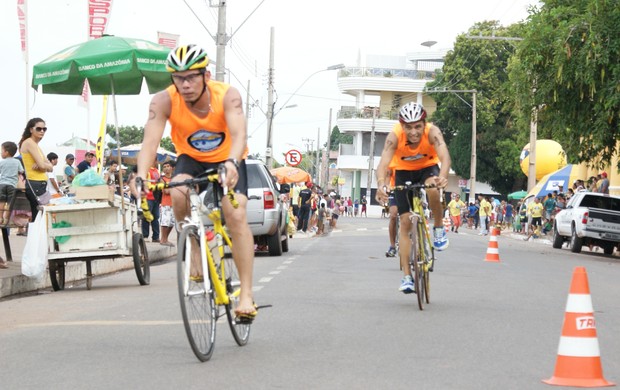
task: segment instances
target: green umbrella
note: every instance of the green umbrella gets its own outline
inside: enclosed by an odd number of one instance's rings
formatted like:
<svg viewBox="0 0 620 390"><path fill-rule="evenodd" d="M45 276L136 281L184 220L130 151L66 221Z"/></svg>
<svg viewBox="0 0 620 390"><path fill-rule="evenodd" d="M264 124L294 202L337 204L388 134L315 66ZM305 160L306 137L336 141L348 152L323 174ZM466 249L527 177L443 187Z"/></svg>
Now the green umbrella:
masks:
<svg viewBox="0 0 620 390"><path fill-rule="evenodd" d="M528 194L527 191L521 190L508 194L508 197L507 195L508 200L519 200L524 198Z"/></svg>
<svg viewBox="0 0 620 390"><path fill-rule="evenodd" d="M42 84L43 93L73 95L82 95L84 86L84 80L88 80L91 93L95 95L112 95L117 144L120 146L115 95L135 95L140 94L143 78L147 83L150 94L164 89L172 83L171 78L165 67L166 58L171 49L155 43L139 39L124 38L104 35L100 38L88 41L66 48L34 66L33 71L32 87L36 89ZM124 210L124 197L121 197L121 205L124 227L126 216ZM122 175L119 184L123 188ZM119 151L118 163L121 164Z"/></svg>
<svg viewBox="0 0 620 390"><path fill-rule="evenodd" d="M164 46L145 40L108 36L103 37L74 45L55 54L34 66L33 70L32 85L36 90L41 84L43 93L74 95L81 95L83 91L84 81L87 78L92 95L130 95L139 94L142 86L142 80L145 79L151 94L164 89L171 84L171 78L165 67L165 61L170 49Z"/></svg>

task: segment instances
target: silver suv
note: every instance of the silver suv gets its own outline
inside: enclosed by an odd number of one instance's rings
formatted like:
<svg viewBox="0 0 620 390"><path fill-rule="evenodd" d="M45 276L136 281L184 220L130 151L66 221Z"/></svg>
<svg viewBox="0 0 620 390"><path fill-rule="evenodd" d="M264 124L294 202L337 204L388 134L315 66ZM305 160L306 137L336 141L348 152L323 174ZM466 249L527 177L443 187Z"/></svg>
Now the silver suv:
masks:
<svg viewBox="0 0 620 390"><path fill-rule="evenodd" d="M279 185L262 161L254 159L246 159L248 182L248 192L247 219L256 244L260 246L268 246L269 256L281 256L283 252L288 252L288 238L286 222L286 218L288 211L288 204L281 200L280 195L288 192L290 187L286 184Z"/></svg>

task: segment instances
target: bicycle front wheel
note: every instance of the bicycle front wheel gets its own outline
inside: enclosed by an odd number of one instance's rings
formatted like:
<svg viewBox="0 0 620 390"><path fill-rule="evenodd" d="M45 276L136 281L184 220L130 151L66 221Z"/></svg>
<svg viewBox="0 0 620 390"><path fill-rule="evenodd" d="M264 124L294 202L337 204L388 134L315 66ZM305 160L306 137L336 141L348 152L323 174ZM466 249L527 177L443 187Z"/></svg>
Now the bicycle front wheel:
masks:
<svg viewBox="0 0 620 390"><path fill-rule="evenodd" d="M212 355L214 348L217 313L214 298L214 294L207 269L203 272L200 259L201 252L199 230L194 226L185 226L181 232L178 242L177 269L178 289L182 316L187 337L193 352L200 361L207 361Z"/></svg>
<svg viewBox="0 0 620 390"><path fill-rule="evenodd" d="M419 239L419 237L413 237L411 247L409 258L409 263L412 277L414 278L415 293L416 293L419 309L423 311L424 305L424 287L422 275L423 274L422 269L421 263L419 262L420 254L417 242Z"/></svg>
<svg viewBox="0 0 620 390"><path fill-rule="evenodd" d="M424 293L426 304L430 303L430 272L434 264L434 250L431 243L430 239L430 235L427 228L425 223L419 223L419 232L418 236L423 244L421 248L423 254L420 259L420 264L422 264L422 270L424 289Z"/></svg>
<svg viewBox="0 0 620 390"><path fill-rule="evenodd" d="M250 334L250 324L245 324L237 323L235 319L235 310L239 305L240 282L236 266L232 256L227 256L222 260L225 268L225 275L226 291L229 298L229 302L225 308L230 329L233 337L239 346L243 346L247 344Z"/></svg>

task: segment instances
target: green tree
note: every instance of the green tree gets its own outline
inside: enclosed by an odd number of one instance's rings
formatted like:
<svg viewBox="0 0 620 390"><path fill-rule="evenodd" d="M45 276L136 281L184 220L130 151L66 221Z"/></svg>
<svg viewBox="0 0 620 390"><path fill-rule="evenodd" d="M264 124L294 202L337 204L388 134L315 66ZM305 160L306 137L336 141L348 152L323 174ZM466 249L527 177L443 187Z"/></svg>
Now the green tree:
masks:
<svg viewBox="0 0 620 390"><path fill-rule="evenodd" d="M452 157L452 168L460 176L466 178L470 176L471 159L472 93L460 94L447 92L433 93L432 89L445 90L477 90L477 162L476 177L478 181L487 182L498 192L505 193L522 186L526 179L519 167L519 154L526 142L524 136L516 129L509 110L510 95L506 88L508 80L506 69L509 59L516 49L510 41L498 40L494 41L469 39L463 33L457 39L453 50L447 54L443 67L434 81L426 87L437 103L437 109L430 119L442 129ZM515 36L521 26L501 27L497 21L485 21L474 24L466 35L505 36Z"/></svg>
<svg viewBox="0 0 620 390"><path fill-rule="evenodd" d="M164 149L174 153L176 153L176 149L172 142L171 138L169 137L163 137L160 142L160 146Z"/></svg>
<svg viewBox="0 0 620 390"><path fill-rule="evenodd" d="M538 130L544 137L554 139L562 145L570 162L588 161L597 166L609 163L613 154L618 151L620 104L620 16L619 1L601 0L546 0L540 9L532 9L523 33L523 40L509 67L511 83L516 96L515 106L519 122L529 123L533 107L538 107Z"/></svg>
<svg viewBox="0 0 620 390"><path fill-rule="evenodd" d="M338 150L341 143L346 144L351 144L353 141L353 136L348 134L342 134L339 130L338 126L334 126L331 133L330 138L330 150Z"/></svg>
<svg viewBox="0 0 620 390"><path fill-rule="evenodd" d="M141 144L143 141L144 127L128 126L119 126L119 135L121 147L136 144ZM108 148L117 148L116 141L116 131L114 125L107 125L106 128L107 134L114 140L108 144ZM169 135L168 137L161 138L160 145L163 149L176 153L176 150Z"/></svg>

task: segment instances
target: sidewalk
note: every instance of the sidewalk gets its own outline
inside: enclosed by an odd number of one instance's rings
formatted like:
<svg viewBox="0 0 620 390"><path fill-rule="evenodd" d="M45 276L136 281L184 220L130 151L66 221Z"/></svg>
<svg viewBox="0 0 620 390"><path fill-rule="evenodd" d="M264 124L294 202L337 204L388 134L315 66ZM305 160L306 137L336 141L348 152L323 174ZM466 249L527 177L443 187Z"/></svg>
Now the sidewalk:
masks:
<svg viewBox="0 0 620 390"><path fill-rule="evenodd" d="M9 269L0 269L0 299L8 296L40 290L51 289L51 283L47 272L42 281L36 281L21 274L21 259L26 241L26 237L16 235L17 229L11 229L10 240L13 261L8 263ZM109 259L99 259L91 262L93 275L98 276L134 268L132 255L119 258ZM73 261L65 264L65 282L67 287L73 283L85 280L86 270L86 261ZM176 247L163 246L158 243L146 242L147 252L151 264L176 255ZM0 256L6 260L6 256L4 252L4 246L0 244ZM176 235L174 231L170 235L170 242L176 242ZM93 282L94 287L97 283L96 278ZM136 285L140 285L137 278Z"/></svg>

